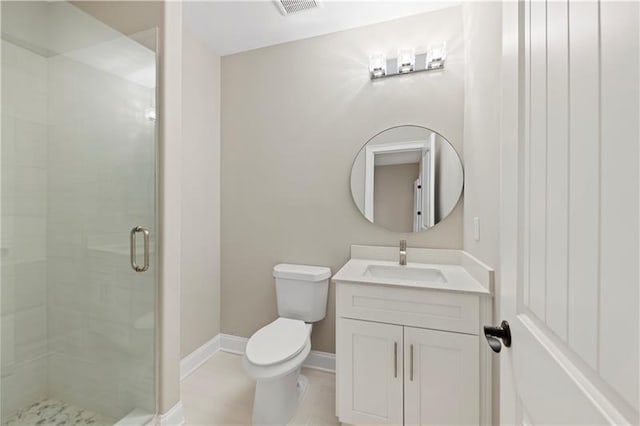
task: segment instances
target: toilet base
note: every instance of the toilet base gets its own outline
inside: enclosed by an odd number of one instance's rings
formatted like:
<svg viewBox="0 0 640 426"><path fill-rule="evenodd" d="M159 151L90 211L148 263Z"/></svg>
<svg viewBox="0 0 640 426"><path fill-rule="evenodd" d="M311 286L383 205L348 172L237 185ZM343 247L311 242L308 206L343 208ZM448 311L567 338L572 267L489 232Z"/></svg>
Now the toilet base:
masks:
<svg viewBox="0 0 640 426"><path fill-rule="evenodd" d="M298 401L301 402L306 392L308 385L308 381L307 377L301 374L300 374L298 378L297 384L298 392Z"/></svg>
<svg viewBox="0 0 640 426"><path fill-rule="evenodd" d="M278 425L284 426L289 422L295 413L300 401L303 397L308 385L308 379L304 376L300 374L300 367L292 372L276 379L267 380L261 379L257 380L254 399L253 415L252 420L253 425Z"/></svg>

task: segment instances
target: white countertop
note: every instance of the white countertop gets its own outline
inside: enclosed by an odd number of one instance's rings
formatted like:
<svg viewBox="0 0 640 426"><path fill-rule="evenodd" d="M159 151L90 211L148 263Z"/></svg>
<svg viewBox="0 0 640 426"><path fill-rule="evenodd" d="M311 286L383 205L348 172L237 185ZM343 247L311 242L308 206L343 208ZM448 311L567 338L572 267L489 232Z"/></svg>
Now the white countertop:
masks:
<svg viewBox="0 0 640 426"><path fill-rule="evenodd" d="M392 252L395 257L397 249L368 246L352 246L352 257L331 279L336 282L343 282L382 285L470 293L485 295L491 295L493 283L493 270L462 251L408 248L408 258L420 259L420 263L408 261L406 267L413 268L438 269L446 279L446 283L440 282L417 281L393 278L373 277L366 273L366 269L370 265L388 266L402 268L396 259L392 260L385 260ZM434 259L433 263L428 261Z"/></svg>

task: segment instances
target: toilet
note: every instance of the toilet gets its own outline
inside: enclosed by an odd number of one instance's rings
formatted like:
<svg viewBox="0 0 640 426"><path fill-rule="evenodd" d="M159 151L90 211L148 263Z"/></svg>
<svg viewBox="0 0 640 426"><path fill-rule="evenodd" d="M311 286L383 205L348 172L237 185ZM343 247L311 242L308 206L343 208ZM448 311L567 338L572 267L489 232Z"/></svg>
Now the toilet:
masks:
<svg viewBox="0 0 640 426"><path fill-rule="evenodd" d="M256 385L253 410L253 425L285 425L293 416L307 385L307 379L300 374L300 370L311 349L311 341L312 323L322 320L326 314L328 287L331 270L325 267L289 264L278 264L273 269L276 287L278 313L279 318L255 332L248 340L243 360L243 364L248 374L256 380Z"/></svg>

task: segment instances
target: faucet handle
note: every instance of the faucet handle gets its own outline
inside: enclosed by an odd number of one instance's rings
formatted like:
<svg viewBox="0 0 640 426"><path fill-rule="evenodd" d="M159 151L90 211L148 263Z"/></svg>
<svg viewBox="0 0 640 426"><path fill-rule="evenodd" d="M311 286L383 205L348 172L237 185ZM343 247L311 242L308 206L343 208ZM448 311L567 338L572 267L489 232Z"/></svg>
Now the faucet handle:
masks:
<svg viewBox="0 0 640 426"><path fill-rule="evenodd" d="M406 250L406 240L402 239L404 240L400 240L400 250Z"/></svg>

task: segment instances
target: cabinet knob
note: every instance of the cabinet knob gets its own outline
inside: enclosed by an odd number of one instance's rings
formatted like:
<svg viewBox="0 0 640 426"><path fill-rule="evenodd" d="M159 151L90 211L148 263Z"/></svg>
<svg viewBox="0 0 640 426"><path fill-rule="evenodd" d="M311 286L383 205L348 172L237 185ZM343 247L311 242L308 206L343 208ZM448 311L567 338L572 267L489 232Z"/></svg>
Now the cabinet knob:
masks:
<svg viewBox="0 0 640 426"><path fill-rule="evenodd" d="M492 350L498 354L501 350L503 344L507 347L511 347L511 335L510 328L508 322L503 320L500 326L484 326L484 333L488 343ZM502 342L499 340L500 338Z"/></svg>

